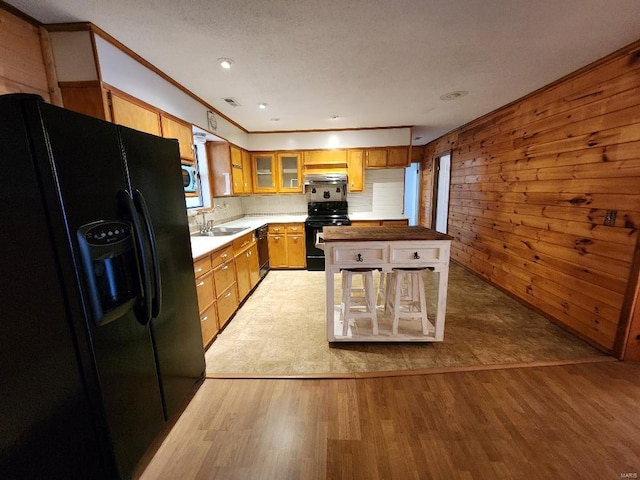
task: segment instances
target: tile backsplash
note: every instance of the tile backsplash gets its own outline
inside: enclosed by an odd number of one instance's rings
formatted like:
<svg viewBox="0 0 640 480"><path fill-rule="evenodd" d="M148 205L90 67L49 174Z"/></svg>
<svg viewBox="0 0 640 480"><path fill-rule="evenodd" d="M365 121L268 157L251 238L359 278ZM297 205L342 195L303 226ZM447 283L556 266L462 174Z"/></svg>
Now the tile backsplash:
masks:
<svg viewBox="0 0 640 480"><path fill-rule="evenodd" d="M403 213L404 207L404 182L405 170L401 168L394 169L369 169L365 171L365 187L362 193L348 193L349 213L373 212L394 215Z"/></svg>
<svg viewBox="0 0 640 480"><path fill-rule="evenodd" d="M308 197L304 194L281 194L279 195L254 195L241 197L243 208L245 215L252 215L256 216L265 215L302 214L307 214L307 209Z"/></svg>
<svg viewBox="0 0 640 480"><path fill-rule="evenodd" d="M212 220L216 225L234 220L243 216L298 215L306 215L308 201L323 201L325 194L325 190L318 190L315 194L310 192L305 194L254 195L235 197L218 197L213 199L213 206L204 213L206 221ZM404 169L374 169L365 171L365 191L360 193L347 193L347 199L350 213L373 212L394 215L403 213L404 187ZM190 232L194 233L198 228L197 223L202 223L203 215L189 210L189 224ZM341 200L342 194L328 189L330 200Z"/></svg>

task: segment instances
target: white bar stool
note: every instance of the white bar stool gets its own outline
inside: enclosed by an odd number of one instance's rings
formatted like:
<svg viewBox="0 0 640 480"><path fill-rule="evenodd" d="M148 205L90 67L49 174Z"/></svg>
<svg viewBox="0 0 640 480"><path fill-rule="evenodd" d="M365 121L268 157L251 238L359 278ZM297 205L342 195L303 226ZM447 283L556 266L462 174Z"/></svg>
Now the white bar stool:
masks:
<svg viewBox="0 0 640 480"><path fill-rule="evenodd" d="M347 336L350 319L363 318L371 318L373 335L378 335L378 326L373 281L373 273L374 269L342 269L342 286L341 319L343 323L343 336ZM362 278L363 288L358 288L353 286L353 277L359 274ZM353 294L363 293L363 296L355 295Z"/></svg>
<svg viewBox="0 0 640 480"><path fill-rule="evenodd" d="M391 311L393 316L392 331L393 336L398 334L399 318L410 319L420 319L421 321L423 335L428 335L429 329L424 282L422 272L427 268L419 268L417 269L394 269L391 278L386 299L386 305ZM403 291L405 288L405 282L407 291Z"/></svg>
<svg viewBox="0 0 640 480"><path fill-rule="evenodd" d="M380 272L380 276L376 298L376 306L383 309L386 312L389 308L390 300L395 277L395 272ZM405 277L405 280L402 284L401 295L401 299L414 301L418 300L417 293L417 287L413 288L413 277Z"/></svg>

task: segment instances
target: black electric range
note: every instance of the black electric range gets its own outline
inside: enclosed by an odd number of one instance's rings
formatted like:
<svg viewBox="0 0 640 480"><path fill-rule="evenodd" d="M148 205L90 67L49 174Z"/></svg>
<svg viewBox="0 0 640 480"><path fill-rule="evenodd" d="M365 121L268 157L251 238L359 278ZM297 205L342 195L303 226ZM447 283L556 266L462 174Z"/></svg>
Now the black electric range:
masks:
<svg viewBox="0 0 640 480"><path fill-rule="evenodd" d="M329 226L350 225L351 223L348 217L348 205L347 201L329 201L325 202L308 202L308 216L305 223L307 270L323 271L325 267L324 251L315 246L317 233L322 232L323 226Z"/></svg>

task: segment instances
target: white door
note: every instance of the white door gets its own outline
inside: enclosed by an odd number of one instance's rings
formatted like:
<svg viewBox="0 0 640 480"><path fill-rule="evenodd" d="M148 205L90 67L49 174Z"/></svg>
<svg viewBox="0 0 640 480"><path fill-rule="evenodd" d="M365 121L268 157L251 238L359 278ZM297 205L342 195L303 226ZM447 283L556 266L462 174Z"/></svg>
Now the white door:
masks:
<svg viewBox="0 0 640 480"><path fill-rule="evenodd" d="M450 163L451 157L449 153L436 159L437 165L436 203L435 218L435 230L441 233L447 233L447 227L450 180Z"/></svg>

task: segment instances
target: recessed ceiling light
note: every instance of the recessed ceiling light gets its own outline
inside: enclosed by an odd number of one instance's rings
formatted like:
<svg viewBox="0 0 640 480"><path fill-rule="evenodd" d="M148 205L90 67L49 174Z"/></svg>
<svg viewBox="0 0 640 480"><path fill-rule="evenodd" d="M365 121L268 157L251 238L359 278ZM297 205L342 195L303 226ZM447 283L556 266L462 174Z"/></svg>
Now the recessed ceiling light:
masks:
<svg viewBox="0 0 640 480"><path fill-rule="evenodd" d="M222 57L224 58L219 58L218 61L220 65L223 69L230 69L233 63L234 63L232 59Z"/></svg>
<svg viewBox="0 0 640 480"><path fill-rule="evenodd" d="M466 91L454 91L442 95L441 94L440 99L444 101L449 101L457 99L467 95L469 93Z"/></svg>
<svg viewBox="0 0 640 480"><path fill-rule="evenodd" d="M268 104L263 102L262 102L258 104L258 108L261 109L266 109Z"/></svg>
<svg viewBox="0 0 640 480"><path fill-rule="evenodd" d="M332 120L336 120L340 118L340 116L338 115L333 115L329 118Z"/></svg>
<svg viewBox="0 0 640 480"><path fill-rule="evenodd" d="M274 117L274 118L269 119L274 122L276 122L280 121L280 118L278 118Z"/></svg>

